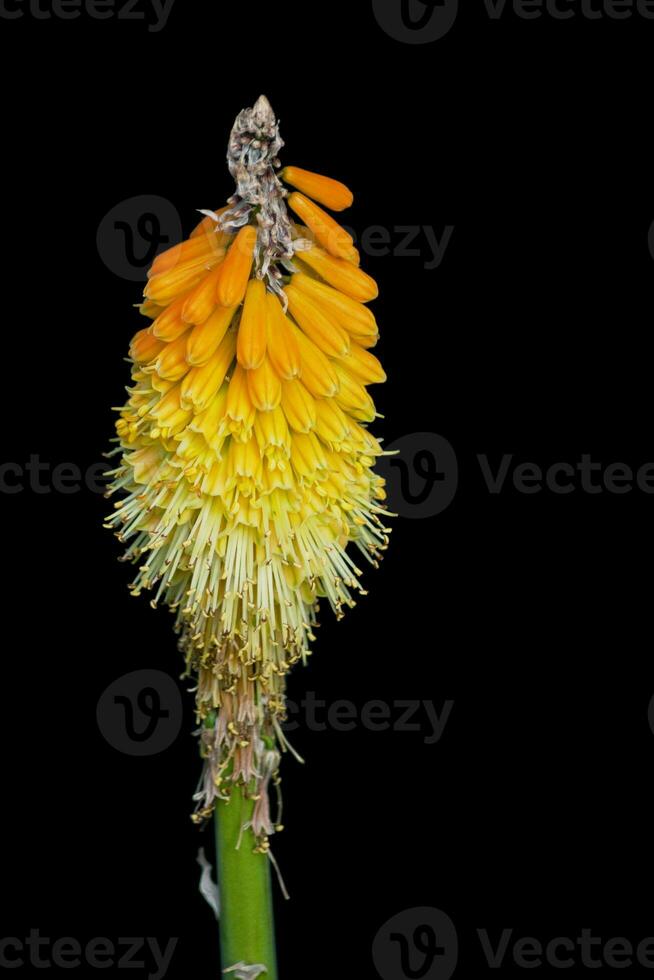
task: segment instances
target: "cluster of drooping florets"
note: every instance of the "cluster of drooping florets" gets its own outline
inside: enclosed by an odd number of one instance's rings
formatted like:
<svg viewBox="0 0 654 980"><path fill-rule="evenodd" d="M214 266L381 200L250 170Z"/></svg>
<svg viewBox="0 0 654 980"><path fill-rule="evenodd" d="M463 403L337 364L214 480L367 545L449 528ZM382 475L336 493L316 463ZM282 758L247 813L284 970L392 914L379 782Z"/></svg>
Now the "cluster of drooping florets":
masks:
<svg viewBox="0 0 654 980"><path fill-rule="evenodd" d="M342 183L291 166L279 172L280 133L266 98L238 116L229 141L228 162L237 190L224 208L208 213L187 240L158 256L150 271L141 312L153 321L134 336L130 350L133 386L117 423L119 462L110 493L122 492L109 523L129 545L124 557L139 564L132 593L148 590L175 611L189 675L197 678L197 701L206 766L197 799L199 820L239 781L257 801L252 829L264 849L273 826L268 807L267 784L277 779L286 672L309 652L320 598L326 598L339 617L361 591L360 569L347 548L351 542L373 565L386 545L383 480L372 471L381 446L367 428L376 412L366 386L386 378L371 349L379 336L374 316L364 304L378 295L376 285L361 269L352 239L315 201L337 211L349 206L353 197Z"/></svg>

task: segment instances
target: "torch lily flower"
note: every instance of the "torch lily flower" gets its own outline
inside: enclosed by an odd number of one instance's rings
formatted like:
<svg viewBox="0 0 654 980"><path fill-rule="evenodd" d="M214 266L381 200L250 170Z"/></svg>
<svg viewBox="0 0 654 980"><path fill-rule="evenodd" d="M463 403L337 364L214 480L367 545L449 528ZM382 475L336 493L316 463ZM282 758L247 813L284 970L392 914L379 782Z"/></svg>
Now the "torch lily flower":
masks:
<svg viewBox="0 0 654 980"><path fill-rule="evenodd" d="M269 102L264 97L238 115L229 140L228 165L237 187L222 209L208 212L188 239L156 257L150 270L141 311L152 321L131 340L132 384L116 425L119 459L110 492L118 496L109 524L127 546L124 558L139 565L131 592L151 592L153 606L162 603L173 609L188 675L196 680L204 771L197 795L196 822L209 817L218 801L229 801L236 786L251 804L248 823L255 851L266 853L278 820L271 815L268 789L278 781L279 751L284 748L285 680L292 665L308 657L322 599L340 618L363 591L359 558L375 566L387 545L383 481L373 470L382 448L368 428L377 413L366 386L385 381L384 370L371 350L379 336L374 316L365 304L377 295L376 283L361 270L352 239L321 206L340 211L352 202L352 194L340 182L290 166L277 173L282 142Z"/></svg>

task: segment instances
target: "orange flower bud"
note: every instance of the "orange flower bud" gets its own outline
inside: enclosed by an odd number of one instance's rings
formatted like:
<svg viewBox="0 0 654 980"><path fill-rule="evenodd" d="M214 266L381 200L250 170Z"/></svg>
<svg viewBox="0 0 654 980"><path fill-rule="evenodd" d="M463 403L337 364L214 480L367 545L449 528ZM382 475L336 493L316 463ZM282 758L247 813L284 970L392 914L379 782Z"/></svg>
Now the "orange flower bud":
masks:
<svg viewBox="0 0 654 980"><path fill-rule="evenodd" d="M281 171L280 176L283 180L296 188L304 194L332 210L340 211L352 205L353 199L352 192L342 183L330 178L298 167L288 166Z"/></svg>
<svg viewBox="0 0 654 980"><path fill-rule="evenodd" d="M253 262L253 253L256 242L257 232L255 227L248 225L240 229L229 249L223 262L217 288L217 300L220 305L227 307L235 306L242 302L244 297Z"/></svg>

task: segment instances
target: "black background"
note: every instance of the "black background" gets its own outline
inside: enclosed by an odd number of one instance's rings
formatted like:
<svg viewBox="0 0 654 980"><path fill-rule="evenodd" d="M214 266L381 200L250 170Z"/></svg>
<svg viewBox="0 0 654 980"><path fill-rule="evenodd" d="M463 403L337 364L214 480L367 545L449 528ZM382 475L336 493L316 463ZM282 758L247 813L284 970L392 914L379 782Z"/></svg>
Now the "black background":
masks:
<svg viewBox="0 0 654 980"><path fill-rule="evenodd" d="M654 21L624 20L488 18L481 3L468 5L446 37L427 45L402 44L382 31L369 4L203 4L177 1L165 29L153 34L142 21L36 19L30 15L0 24L4 122L3 269L4 459L24 466L33 452L52 466L69 461L84 469L102 458L129 373L125 358L130 336L144 324L134 308L141 288L110 271L95 243L99 222L118 202L151 193L173 202L188 234L201 207L215 207L232 191L223 155L233 117L264 91L282 120L283 160L343 179L356 194L346 222L356 229L413 225L455 228L441 266L425 271L427 256L364 256L364 265L379 281L380 354L390 381L374 392L382 419L375 428L389 443L411 432L438 432L452 443L459 461L459 490L449 509L431 519L398 519L382 569L365 575L370 594L338 625L327 609L311 663L290 678L291 698L310 690L323 699L455 701L442 740L426 746L424 733L296 731L291 740L308 764L284 761L285 831L273 842L292 900L276 902L281 977L375 977L370 944L388 917L421 904L446 910L460 932L459 974L481 976L486 970L474 929L514 928L516 936L577 936L582 928L637 941L654 933L651 915L651 765L654 743L647 716L652 693L650 575L652 497L641 492L557 495L486 491L475 454L548 464L582 457L637 466L651 461L651 289L654 267L647 236L652 222L651 59ZM129 758L108 745L96 725L96 703L108 684L130 670L154 666L177 677L180 666L169 615L127 594L130 570L116 561L121 548L101 525L108 503L95 493L35 493L27 484L22 492L4 495L5 565L2 735L4 936L25 937L31 927L50 937L179 936L169 977L219 975L215 922L197 890L196 848L211 845L187 817L198 771L190 694L182 734L169 750L148 758Z"/></svg>

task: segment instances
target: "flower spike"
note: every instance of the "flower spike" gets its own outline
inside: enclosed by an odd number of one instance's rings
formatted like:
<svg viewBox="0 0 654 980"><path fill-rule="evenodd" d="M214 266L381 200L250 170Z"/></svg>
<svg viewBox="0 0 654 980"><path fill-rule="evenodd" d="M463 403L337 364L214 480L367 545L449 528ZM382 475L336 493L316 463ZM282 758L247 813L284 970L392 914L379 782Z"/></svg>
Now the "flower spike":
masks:
<svg viewBox="0 0 654 980"><path fill-rule="evenodd" d="M362 590L355 554L374 565L387 545L383 481L372 469L383 449L367 428L376 411L366 386L386 380L381 364L369 350L379 337L375 317L365 304L377 296L377 285L360 267L352 239L320 205L338 212L352 203L352 195L341 182L291 166L280 172L278 156L283 144L272 108L264 97L238 115L229 139L227 160L236 190L222 209L202 211L203 217L188 239L156 257L146 284L142 311L152 322L134 335L130 348L132 385L116 426L121 457L110 492L120 495L108 523L127 546L126 558L138 565L131 592L148 592L173 610L188 676L194 679L204 770L196 798L196 822L205 820L219 801L229 801L236 789L251 808L247 823L256 850L267 853L269 836L279 825L270 808L267 789L278 782L287 671L309 654L322 601L340 618ZM280 178L296 189L288 194Z"/></svg>

